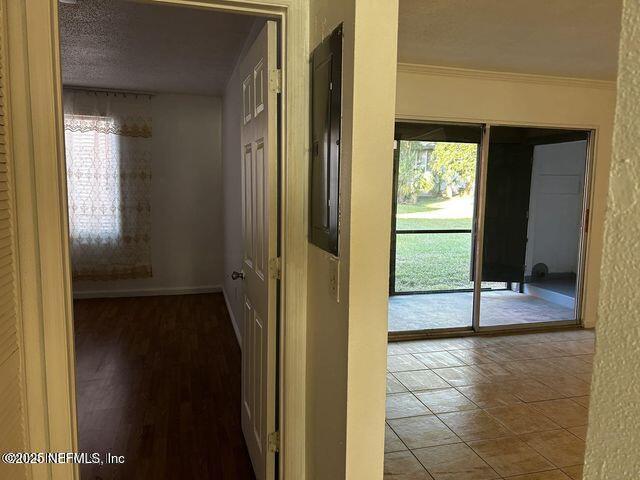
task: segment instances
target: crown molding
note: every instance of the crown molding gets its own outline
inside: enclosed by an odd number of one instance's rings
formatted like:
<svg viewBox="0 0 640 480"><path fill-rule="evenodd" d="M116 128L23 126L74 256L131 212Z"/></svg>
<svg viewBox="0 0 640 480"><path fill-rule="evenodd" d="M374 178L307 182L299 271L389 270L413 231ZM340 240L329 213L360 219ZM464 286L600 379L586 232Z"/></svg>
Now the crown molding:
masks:
<svg viewBox="0 0 640 480"><path fill-rule="evenodd" d="M504 81L518 83L527 83L543 85L552 85L569 87L590 88L612 90L616 90L616 82L612 81L592 79L531 74L493 71L471 69L430 65L403 63L398 63L397 69L398 73L404 73L435 76L458 77L487 80Z"/></svg>

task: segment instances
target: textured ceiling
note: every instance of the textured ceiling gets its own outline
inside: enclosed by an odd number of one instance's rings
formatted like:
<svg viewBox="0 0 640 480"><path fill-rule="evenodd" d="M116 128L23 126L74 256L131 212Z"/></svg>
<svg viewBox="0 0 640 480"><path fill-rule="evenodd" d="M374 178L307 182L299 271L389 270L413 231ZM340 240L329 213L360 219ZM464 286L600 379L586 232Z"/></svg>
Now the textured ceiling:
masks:
<svg viewBox="0 0 640 480"><path fill-rule="evenodd" d="M60 3L60 21L63 81L64 85L87 86L115 89L212 95L220 95L255 21L255 17L184 8L140 4L117 0L80 0L75 4Z"/></svg>
<svg viewBox="0 0 640 480"><path fill-rule="evenodd" d="M400 62L490 70L611 80L616 78L621 0L400 0L399 41L398 58Z"/></svg>

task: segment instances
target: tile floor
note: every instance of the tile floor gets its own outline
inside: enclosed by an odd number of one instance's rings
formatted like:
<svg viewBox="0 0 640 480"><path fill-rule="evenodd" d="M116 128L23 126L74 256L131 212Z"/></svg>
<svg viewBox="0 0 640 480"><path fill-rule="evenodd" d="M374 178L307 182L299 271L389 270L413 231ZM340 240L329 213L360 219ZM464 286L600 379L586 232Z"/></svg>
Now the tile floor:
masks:
<svg viewBox="0 0 640 480"><path fill-rule="evenodd" d="M385 480L558 480L581 479L586 433L589 391L595 340L593 330L573 330L555 332L485 337L467 337L390 343L388 347L387 404L385 446Z"/></svg>

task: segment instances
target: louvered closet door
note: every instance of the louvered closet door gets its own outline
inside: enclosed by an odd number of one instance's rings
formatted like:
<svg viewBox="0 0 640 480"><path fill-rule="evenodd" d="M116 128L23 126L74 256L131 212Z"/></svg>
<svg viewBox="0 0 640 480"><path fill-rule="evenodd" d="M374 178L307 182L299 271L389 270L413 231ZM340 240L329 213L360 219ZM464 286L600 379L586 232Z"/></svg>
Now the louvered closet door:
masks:
<svg viewBox="0 0 640 480"><path fill-rule="evenodd" d="M6 85L7 73L6 50L6 0L0 0L0 452L25 451L23 424L23 420L19 340L16 307L16 284L14 242L11 159L8 155L7 116L7 92ZM0 479L16 479L25 478L26 474L24 467L19 465L10 465L0 462Z"/></svg>

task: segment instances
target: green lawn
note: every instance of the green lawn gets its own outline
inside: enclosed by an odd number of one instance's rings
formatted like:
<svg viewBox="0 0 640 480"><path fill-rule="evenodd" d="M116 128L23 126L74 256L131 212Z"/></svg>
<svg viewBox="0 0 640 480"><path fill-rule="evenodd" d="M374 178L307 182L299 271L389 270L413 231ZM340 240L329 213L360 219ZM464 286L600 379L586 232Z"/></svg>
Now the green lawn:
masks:
<svg viewBox="0 0 640 480"><path fill-rule="evenodd" d="M409 234L397 235L396 250L396 291L422 291L473 288L470 279L471 257L471 233L456 233L454 234ZM397 204L397 230L430 229L471 229L473 209L473 196L448 199L427 199L415 204Z"/></svg>
<svg viewBox="0 0 640 480"><path fill-rule="evenodd" d="M473 288L470 281L471 243L471 234L408 234L397 236L396 249L396 276L395 285L396 291L417 291L444 290L464 288Z"/></svg>

